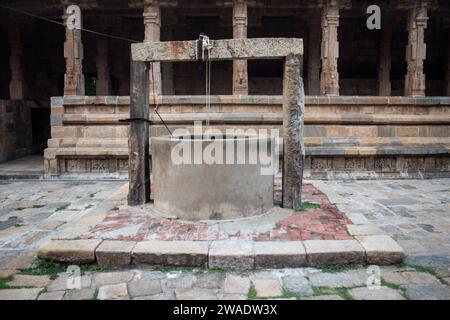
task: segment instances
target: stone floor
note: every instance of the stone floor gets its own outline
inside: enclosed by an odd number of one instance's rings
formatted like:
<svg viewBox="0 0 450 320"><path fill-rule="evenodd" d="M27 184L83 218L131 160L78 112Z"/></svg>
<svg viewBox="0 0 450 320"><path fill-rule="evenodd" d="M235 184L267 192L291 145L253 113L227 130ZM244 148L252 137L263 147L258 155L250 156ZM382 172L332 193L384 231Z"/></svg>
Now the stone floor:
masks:
<svg viewBox="0 0 450 320"><path fill-rule="evenodd" d="M10 179L18 179L16 178L25 179L37 179L42 178L44 173L43 162L43 154L37 154L24 157L14 160L2 163L0 163L0 177Z"/></svg>
<svg viewBox="0 0 450 320"><path fill-rule="evenodd" d="M385 267L350 266L346 267L324 266L317 268L279 269L242 272L234 272L225 270L161 269L138 269L118 271L88 270L79 278L67 275L62 269L55 279L50 279L48 266L38 266L33 269L19 270L29 267L35 257L36 249L49 238L57 236L63 230L65 235L70 224L74 235L87 232L83 227L87 219L100 223L103 218L96 217L95 213L111 195L124 188L124 182L94 182L34 181L0 182L0 299L230 299L241 299L269 297L288 299L450 299L450 179L430 180L374 181L308 181L326 194L331 203L335 203L353 224L347 226L349 233L353 235L375 233L381 230L395 238L404 248L407 255L406 265ZM374 288L370 284L377 283L377 279L381 281L381 287ZM114 204L109 202L104 210L112 210Z"/></svg>
<svg viewBox="0 0 450 320"><path fill-rule="evenodd" d="M318 208L297 212L276 207L262 215L225 221L182 221L158 212L151 204L144 207L130 207L126 205L126 192L120 200L119 204L108 212L103 220L85 233L78 236L82 239L99 239L133 241L163 240L161 241L174 240L196 241L215 240L252 240L256 241L281 240L289 241L306 240L348 240L353 238L346 230L346 225L351 224L344 214L329 202L325 194L310 184L304 184L303 189L303 199L312 204L321 205Z"/></svg>

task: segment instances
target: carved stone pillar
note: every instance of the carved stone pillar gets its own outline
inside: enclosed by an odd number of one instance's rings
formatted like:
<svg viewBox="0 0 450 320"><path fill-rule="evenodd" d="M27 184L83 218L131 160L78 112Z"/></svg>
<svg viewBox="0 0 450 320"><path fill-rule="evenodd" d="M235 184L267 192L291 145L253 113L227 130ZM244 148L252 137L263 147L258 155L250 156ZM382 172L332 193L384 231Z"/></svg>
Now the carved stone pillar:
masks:
<svg viewBox="0 0 450 320"><path fill-rule="evenodd" d="M391 63L391 54L392 32L392 26L388 23L385 22L382 27L381 31L380 42L380 47L378 69L378 94L381 96L391 96L391 83L390 79Z"/></svg>
<svg viewBox="0 0 450 320"><path fill-rule="evenodd" d="M321 94L330 95L339 95L339 76L338 69L339 47L338 37L339 15L339 7L336 1L331 0L324 7L322 13L322 38L321 57L322 61L321 84Z"/></svg>
<svg viewBox="0 0 450 320"><path fill-rule="evenodd" d="M314 16L311 20L309 26L308 45L307 49L308 59L308 77L307 81L308 95L320 95L320 80L321 58L320 45L321 37L321 33L320 16Z"/></svg>
<svg viewBox="0 0 450 320"><path fill-rule="evenodd" d="M235 0L233 6L233 38L238 39L247 38L247 0ZM247 60L233 60L233 95L248 95L248 81Z"/></svg>
<svg viewBox="0 0 450 320"><path fill-rule="evenodd" d="M424 36L428 18L427 11L427 2L418 2L414 7L408 10L407 26L408 32L408 44L406 50L407 72L405 79L405 96L425 96L425 87L424 61L426 58L426 46Z"/></svg>
<svg viewBox="0 0 450 320"><path fill-rule="evenodd" d="M24 92L25 82L24 78L23 55L23 49L22 45L20 29L19 28L11 27L8 31L9 44L10 48L10 56L9 61L11 73L11 77L9 86L10 98L12 100L20 100L24 99Z"/></svg>
<svg viewBox="0 0 450 320"><path fill-rule="evenodd" d="M144 42L160 42L161 22L161 12L160 7L158 1L152 0L146 0L144 3L144 13L143 13L145 29L145 35ZM154 74L149 74L149 91L150 95L156 94L157 95L161 95L161 67L159 62L157 63L153 63L153 70L150 68L149 72Z"/></svg>
<svg viewBox="0 0 450 320"><path fill-rule="evenodd" d="M85 82L82 68L83 56L83 47L80 29L72 25L72 28L69 23L66 27L66 36L64 46L64 56L66 60L66 69L64 79L64 95L85 95ZM69 17L65 12L63 18L67 23ZM80 15L79 27L82 28L82 23L81 12Z"/></svg>
<svg viewBox="0 0 450 320"><path fill-rule="evenodd" d="M96 95L98 96L111 95L111 74L110 69L109 46L109 40L101 38L97 40L97 51L96 64L97 70L96 91Z"/></svg>

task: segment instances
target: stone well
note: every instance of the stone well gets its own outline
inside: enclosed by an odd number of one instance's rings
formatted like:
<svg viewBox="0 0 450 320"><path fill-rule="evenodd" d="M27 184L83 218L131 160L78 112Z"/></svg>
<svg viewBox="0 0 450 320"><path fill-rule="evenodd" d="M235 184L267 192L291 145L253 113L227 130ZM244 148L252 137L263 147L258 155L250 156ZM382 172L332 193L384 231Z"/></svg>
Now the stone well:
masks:
<svg viewBox="0 0 450 320"><path fill-rule="evenodd" d="M275 161L274 152L274 141L270 137L264 138L253 136L237 135L203 136L180 135L176 136L165 136L152 138L151 144L152 152L152 172L154 203L157 210L187 220L213 220L241 218L261 214L273 207L273 189Z"/></svg>

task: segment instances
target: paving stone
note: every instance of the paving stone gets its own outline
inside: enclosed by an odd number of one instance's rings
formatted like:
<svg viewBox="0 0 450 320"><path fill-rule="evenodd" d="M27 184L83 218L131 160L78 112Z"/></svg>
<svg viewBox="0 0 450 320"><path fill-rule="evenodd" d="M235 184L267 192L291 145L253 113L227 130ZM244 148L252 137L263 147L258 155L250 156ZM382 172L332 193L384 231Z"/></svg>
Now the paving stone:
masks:
<svg viewBox="0 0 450 320"><path fill-rule="evenodd" d="M253 281L256 291L258 297L278 297L282 295L283 291L279 280L269 279L255 279Z"/></svg>
<svg viewBox="0 0 450 320"><path fill-rule="evenodd" d="M36 288L28 289L22 288L24 289L8 289L0 290L0 300L36 300L39 294L43 289L44 288Z"/></svg>
<svg viewBox="0 0 450 320"><path fill-rule="evenodd" d="M159 280L140 280L138 281L133 281L129 283L128 284L128 290L129 294L132 298L140 296L146 296L158 294L162 292L161 284Z"/></svg>
<svg viewBox="0 0 450 320"><path fill-rule="evenodd" d="M384 233L376 226L371 224L367 224L361 225L349 224L351 225L346 225L347 231L348 229L349 234L354 235L381 235Z"/></svg>
<svg viewBox="0 0 450 320"><path fill-rule="evenodd" d="M133 280L158 280L165 279L167 278L166 274L160 271L156 271L138 270L134 270L135 274Z"/></svg>
<svg viewBox="0 0 450 320"><path fill-rule="evenodd" d="M213 241L210 246L209 255L209 268L220 268L241 270L244 269L254 269L254 249L252 241L238 240L225 240L223 241Z"/></svg>
<svg viewBox="0 0 450 320"><path fill-rule="evenodd" d="M98 294L97 299L102 300L111 300L123 298L128 297L127 284L125 283L118 283L120 284L107 285L101 286L98 291Z"/></svg>
<svg viewBox="0 0 450 320"><path fill-rule="evenodd" d="M218 298L218 290L214 289L208 289L198 288L190 289L180 288L175 290L175 291L176 300L217 300Z"/></svg>
<svg viewBox="0 0 450 320"><path fill-rule="evenodd" d="M315 296L305 297L301 299L303 300L344 300L341 296L337 295L317 295L319 296Z"/></svg>
<svg viewBox="0 0 450 320"><path fill-rule="evenodd" d="M171 290L169 289L184 288L192 288L197 281L197 277L195 275L191 274L184 274L180 273L175 274L174 273L173 278L170 273L168 273L168 277L166 279L162 279L161 282L162 287L164 291Z"/></svg>
<svg viewBox="0 0 450 320"><path fill-rule="evenodd" d="M225 279L223 292L226 294L243 294L247 295L248 292L250 288L250 281L248 277L235 275L231 274L227 274L227 275Z"/></svg>
<svg viewBox="0 0 450 320"><path fill-rule="evenodd" d="M132 251L132 257L133 263L140 264L166 265L179 266L201 267L206 265L208 260L208 253L209 243L205 241L145 241L141 242L138 242Z"/></svg>
<svg viewBox="0 0 450 320"><path fill-rule="evenodd" d="M48 242L41 247L38 252L38 256L39 258L63 262L74 263L91 263L95 261L95 251L102 241L101 239L90 239L86 240L52 240Z"/></svg>
<svg viewBox="0 0 450 320"><path fill-rule="evenodd" d="M351 270L343 272L335 273L317 273L309 275L308 277L312 285L318 287L326 287L337 288L341 287L350 288L360 286L365 286L368 278L368 275L365 270Z"/></svg>
<svg viewBox="0 0 450 320"><path fill-rule="evenodd" d="M46 287L47 291L58 291L75 289L74 286L80 286L76 289L90 288L92 281L92 276L90 275L84 275L80 277L79 281L74 277L70 277L66 275L61 275L63 276L60 276L56 279L51 281Z"/></svg>
<svg viewBox="0 0 450 320"><path fill-rule="evenodd" d="M196 287L201 288L213 289L217 289L223 287L225 278L225 273L208 273L201 275L197 275L197 280L195 283Z"/></svg>
<svg viewBox="0 0 450 320"><path fill-rule="evenodd" d="M247 300L247 294L223 294L221 295L220 296L220 300Z"/></svg>
<svg viewBox="0 0 450 320"><path fill-rule="evenodd" d="M63 300L91 300L94 298L95 292L96 290L92 288L87 288L83 289L75 290L70 290L66 291L65 296L64 294Z"/></svg>
<svg viewBox="0 0 450 320"><path fill-rule="evenodd" d="M355 240L308 240L303 242L306 250L308 263L310 266L321 264L331 264L354 263L364 263L365 259L365 252L362 246Z"/></svg>
<svg viewBox="0 0 450 320"><path fill-rule="evenodd" d="M255 268L270 268L301 267L306 266L306 252L301 241L254 241L255 264Z"/></svg>
<svg viewBox="0 0 450 320"><path fill-rule="evenodd" d="M66 291L54 291L52 292L45 292L40 294L38 298L38 300L62 300L64 296L65 292Z"/></svg>
<svg viewBox="0 0 450 320"><path fill-rule="evenodd" d="M134 298L133 300L175 300L175 293L173 292L164 292L166 293L162 293L148 296L142 296Z"/></svg>
<svg viewBox="0 0 450 320"><path fill-rule="evenodd" d="M411 300L450 300L450 287L446 285L411 285L406 287L407 295Z"/></svg>
<svg viewBox="0 0 450 320"><path fill-rule="evenodd" d="M95 286L98 287L106 285L110 285L128 282L132 280L135 274L134 272L130 271L124 271L120 272L105 272L95 273L93 276L93 281Z"/></svg>
<svg viewBox="0 0 450 320"><path fill-rule="evenodd" d="M12 281L7 284L14 287L44 287L50 282L50 278L48 276L44 275L40 276L28 275L16 274L18 275L15 275Z"/></svg>
<svg viewBox="0 0 450 320"><path fill-rule="evenodd" d="M13 251L14 256L9 262L4 265L4 269L24 269L29 267L35 259L36 255L37 254L33 251L25 251L19 252Z"/></svg>
<svg viewBox="0 0 450 320"><path fill-rule="evenodd" d="M402 248L391 237L384 235L376 235L374 236L357 236L355 237L366 250L367 262L371 264L381 265L394 264L403 261L405 254Z"/></svg>
<svg viewBox="0 0 450 320"><path fill-rule="evenodd" d="M398 285L423 284L440 284L440 281L435 277L429 273L421 272L406 271L404 272L383 272L381 275L384 280L391 283Z"/></svg>
<svg viewBox="0 0 450 320"><path fill-rule="evenodd" d="M99 246L96 250L95 254L97 259L97 263L101 266L108 268L123 268L129 266L131 263L131 252L137 242L127 241L114 241L104 240Z"/></svg>
<svg viewBox="0 0 450 320"><path fill-rule="evenodd" d="M399 291L386 287L381 287L377 289L370 289L366 287L356 288L348 290L352 296L354 300L405 300L405 298L401 295Z"/></svg>
<svg viewBox="0 0 450 320"><path fill-rule="evenodd" d="M296 293L300 296L309 296L313 295L313 290L309 282L305 277L297 275L290 275L282 278L282 281L284 289L290 292Z"/></svg>

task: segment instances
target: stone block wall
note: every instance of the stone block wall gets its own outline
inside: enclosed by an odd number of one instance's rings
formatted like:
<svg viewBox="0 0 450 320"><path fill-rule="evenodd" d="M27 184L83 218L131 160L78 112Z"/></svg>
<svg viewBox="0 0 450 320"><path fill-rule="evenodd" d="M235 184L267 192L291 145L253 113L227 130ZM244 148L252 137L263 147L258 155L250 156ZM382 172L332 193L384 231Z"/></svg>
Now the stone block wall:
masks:
<svg viewBox="0 0 450 320"><path fill-rule="evenodd" d="M11 160L33 153L32 123L31 110L31 105L26 101L0 100L0 162Z"/></svg>
<svg viewBox="0 0 450 320"><path fill-rule="evenodd" d="M371 179L386 178L421 178L450 176L450 97L411 98L403 97L365 97L343 96L338 97L306 96L305 143L307 156L305 171L305 177L322 179L345 178ZM45 167L48 176L76 176L80 174L87 176L127 177L128 138L128 123L118 121L129 117L129 97L108 96L88 97L52 97L52 137L48 142L48 148L45 152ZM212 126L224 130L228 128L255 128L282 129L281 96L211 96L211 113L204 113L204 96L163 96L157 98L160 113L172 130L180 127L192 129L194 121L204 120L208 115ZM150 136L166 135L167 131L157 117L150 111L150 117L154 123L150 126Z"/></svg>

